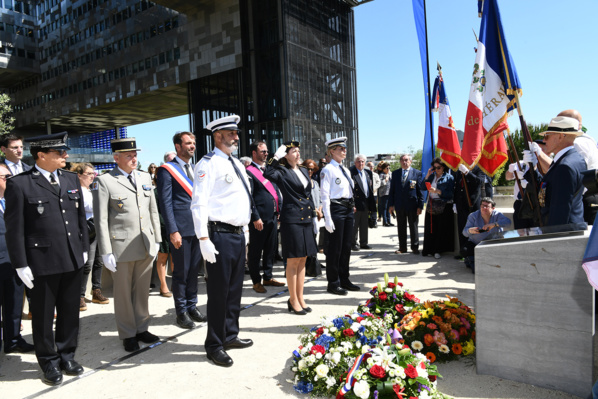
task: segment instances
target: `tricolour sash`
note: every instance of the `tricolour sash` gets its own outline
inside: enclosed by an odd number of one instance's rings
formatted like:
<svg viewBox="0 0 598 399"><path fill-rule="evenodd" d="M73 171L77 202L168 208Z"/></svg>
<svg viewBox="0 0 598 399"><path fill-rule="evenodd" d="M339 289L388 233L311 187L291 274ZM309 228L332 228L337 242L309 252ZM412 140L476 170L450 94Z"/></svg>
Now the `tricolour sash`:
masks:
<svg viewBox="0 0 598 399"><path fill-rule="evenodd" d="M159 167L165 168L172 176L183 188L187 194L191 197L192 195L192 189L193 183L186 174L182 170L178 164L170 163L165 163Z"/></svg>
<svg viewBox="0 0 598 399"><path fill-rule="evenodd" d="M279 212L279 201L278 196L275 189L272 184L268 179L264 178L263 173L254 166L250 164L247 168L264 186L273 197L275 199L276 205L276 211Z"/></svg>

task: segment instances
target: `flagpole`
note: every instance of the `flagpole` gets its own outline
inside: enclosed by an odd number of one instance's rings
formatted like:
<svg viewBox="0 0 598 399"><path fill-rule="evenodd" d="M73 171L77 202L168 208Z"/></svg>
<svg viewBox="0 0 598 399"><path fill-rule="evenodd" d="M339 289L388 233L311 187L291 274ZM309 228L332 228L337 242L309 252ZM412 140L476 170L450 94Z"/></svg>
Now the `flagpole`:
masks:
<svg viewBox="0 0 598 399"><path fill-rule="evenodd" d="M427 100L429 105L428 110L430 121L430 132L432 148L434 151L434 139L433 126L431 97L430 82L429 62L428 49L427 21L426 6L426 0L423 0L424 20L425 35L426 49L426 57L427 79ZM435 154L435 150L432 155L434 160Z"/></svg>

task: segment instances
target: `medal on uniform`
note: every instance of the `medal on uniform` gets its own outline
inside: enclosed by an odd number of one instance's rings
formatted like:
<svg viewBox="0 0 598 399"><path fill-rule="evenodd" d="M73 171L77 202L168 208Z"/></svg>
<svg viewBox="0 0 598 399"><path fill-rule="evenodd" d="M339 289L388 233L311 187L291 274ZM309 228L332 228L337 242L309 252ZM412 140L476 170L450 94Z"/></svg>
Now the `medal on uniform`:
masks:
<svg viewBox="0 0 598 399"><path fill-rule="evenodd" d="M233 177L227 174L225 176L225 181L230 184L231 183L233 182Z"/></svg>
<svg viewBox="0 0 598 399"><path fill-rule="evenodd" d="M336 178L335 181L336 184L339 185L340 185L341 181L340 178Z"/></svg>
<svg viewBox="0 0 598 399"><path fill-rule="evenodd" d="M123 201L119 199L117 203L117 206L120 208L118 209L122 209L123 205L124 205Z"/></svg>
<svg viewBox="0 0 598 399"><path fill-rule="evenodd" d="M37 208L38 213L41 215L44 213L44 206L40 203Z"/></svg>
<svg viewBox="0 0 598 399"><path fill-rule="evenodd" d="M410 180L410 189L414 189L416 184L416 181L414 180Z"/></svg>
<svg viewBox="0 0 598 399"><path fill-rule="evenodd" d="M538 199L540 207L545 207L546 186L546 183L542 181L540 190L538 194Z"/></svg>

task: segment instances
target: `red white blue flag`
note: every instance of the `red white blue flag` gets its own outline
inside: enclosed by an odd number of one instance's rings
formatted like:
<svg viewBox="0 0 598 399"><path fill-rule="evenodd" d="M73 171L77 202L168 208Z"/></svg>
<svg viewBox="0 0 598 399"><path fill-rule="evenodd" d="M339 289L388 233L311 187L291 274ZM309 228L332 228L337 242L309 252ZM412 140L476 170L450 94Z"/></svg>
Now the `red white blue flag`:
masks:
<svg viewBox="0 0 598 399"><path fill-rule="evenodd" d="M465 126L463 146L461 153L462 160L471 169L477 164L486 174L493 176L500 167L506 163L508 159L506 143L502 132L508 128L507 119L510 113L515 107L515 92L521 94L521 88L515 67L508 50L502 26L497 0L484 0L481 4L482 15L476 59L474 66Z"/></svg>
<svg viewBox="0 0 598 399"><path fill-rule="evenodd" d="M439 74L436 78L434 85L432 102L433 106L433 111L438 111L439 115L438 132L437 149L441 151L440 159L455 172L461 162L461 149L450 109L448 98L446 95L442 73L439 66Z"/></svg>

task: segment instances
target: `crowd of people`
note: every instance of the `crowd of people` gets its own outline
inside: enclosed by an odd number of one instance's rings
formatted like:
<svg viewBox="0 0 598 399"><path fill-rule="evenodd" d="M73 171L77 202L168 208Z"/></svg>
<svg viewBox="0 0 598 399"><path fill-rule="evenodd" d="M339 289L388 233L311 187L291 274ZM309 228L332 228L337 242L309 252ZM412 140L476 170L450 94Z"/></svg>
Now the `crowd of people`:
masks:
<svg viewBox="0 0 598 399"><path fill-rule="evenodd" d="M116 167L101 175L88 163L75 164L67 171L66 133L27 138L35 164L32 168L22 162L23 138L6 134L0 141L6 160L0 164L0 266L4 352L35 352L46 384L59 385L63 374L80 375L84 370L75 360L80 312L86 309L87 282L91 273L91 303L110 304L102 292L101 277L103 267L112 274L115 326L125 351L139 351L139 342L151 344L161 338L151 333L148 301L153 267L158 277L160 296L173 298L177 325L188 330L207 320L205 351L215 365L229 367L234 363L227 350L253 346L253 341L239 337L240 304L246 264L254 292L264 295L269 287L289 286L288 311L301 316L313 311L303 293L307 267L312 266L318 252L324 253L328 294L344 295L362 288L351 280L350 265L351 252L370 248L367 231L381 222L383 227L392 226L395 217L399 244L395 254L411 253L440 259L443 253L456 253L475 272L474 246L510 226L511 221L495 209L489 177L477 167L470 170L462 164L454 172L438 157L424 173L412 167L412 155L401 154L400 167L391 172L391 165L385 161L375 165L359 153L346 168L347 138L339 137L326 141L326 155L318 160L301 158L301 142L285 141L272 155L265 141L251 143L248 156L237 160L240 118L234 114L208 123L215 147L194 166L195 136L190 132L178 132L172 138L174 150L166 153L162 165L150 164L147 173L138 169L136 138L115 139L110 142ZM517 211L526 205L530 187L538 187L542 226L587 222L591 224L595 215L595 194L584 192L581 171L598 166L596 142L582 132L581 115L571 109L552 119L540 143L530 143L531 149L523 153L523 163L509 165L507 177L516 180L515 227L534 225ZM27 343L19 333L24 295L32 315L33 344ZM198 310L198 276L205 276L207 292L207 315ZM272 269L280 246L284 262L286 282L275 280ZM422 211L425 225L421 253L418 224ZM166 277L168 259L172 270L170 289ZM579 137L584 140L585 153L575 147ZM459 236L459 248L455 252L455 229Z"/></svg>

